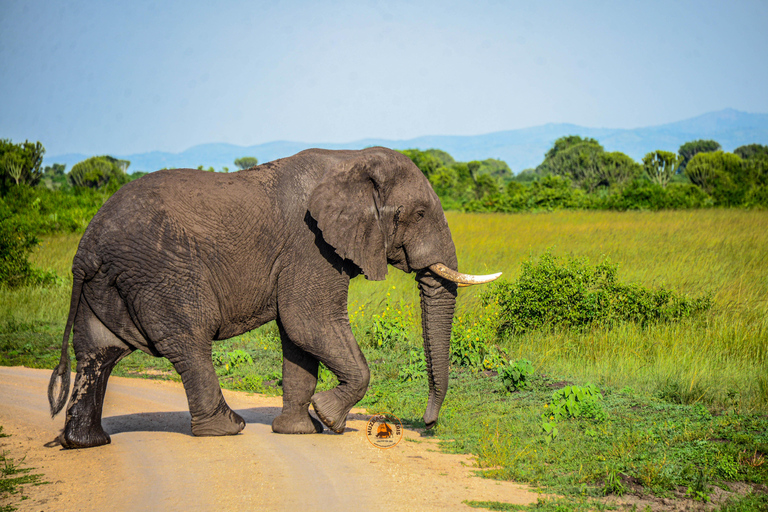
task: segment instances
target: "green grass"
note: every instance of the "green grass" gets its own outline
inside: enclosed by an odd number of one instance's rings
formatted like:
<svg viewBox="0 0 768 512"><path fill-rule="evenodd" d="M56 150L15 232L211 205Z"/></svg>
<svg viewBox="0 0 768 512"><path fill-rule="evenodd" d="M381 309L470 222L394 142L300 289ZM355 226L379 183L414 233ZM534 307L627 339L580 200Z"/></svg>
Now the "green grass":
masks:
<svg viewBox="0 0 768 512"><path fill-rule="evenodd" d="M24 460L16 461L9 457L6 451L0 450L0 512L11 512L16 510L15 503L28 498L24 494L24 485L40 485L47 482L42 481L42 474L32 474L33 468L23 467ZM0 425L0 438L9 437L8 435L3 433L3 427Z"/></svg>
<svg viewBox="0 0 768 512"><path fill-rule="evenodd" d="M445 440L444 449L477 454L479 469L487 477L525 481L565 496L567 506L550 501L537 505L541 510L600 508L599 496L630 491L651 497L708 499L713 487L739 481L753 486L768 485L768 299L768 212L739 210L699 210L670 212L639 212L565 211L542 214L477 214L447 213L462 271L479 274L502 271L510 282L520 277L521 264L549 252L562 258L585 258L594 265L605 257L618 266L618 281L651 289L663 288L694 297L712 295L711 310L674 322L640 325L630 322L585 327L536 330L517 336L496 337L494 329L498 311L480 302L483 287L460 289L454 331L456 351L483 351L476 368L452 367L450 388L437 429L426 433ZM424 426L421 417L427 400L427 383L418 369L421 346L418 292L413 276L392 269L385 282L369 282L359 277L351 281L349 307L351 324L372 369L371 387L361 405L372 411L391 411L413 427ZM69 269L78 239L77 235L47 237L32 259L37 267L54 269L64 280L51 288L0 289L0 363L53 368L68 308L71 279ZM273 323L252 332L214 345L216 368L224 387L280 395L280 343ZM599 416L556 420L557 435L543 429L555 390L568 383L596 385L602 393ZM528 387L510 394L493 371L500 359L532 361L535 372ZM178 379L167 361L136 353L119 364L115 374ZM323 369L319 387L326 390L336 384L335 378ZM734 495L732 510L747 510ZM767 488L756 487L757 496Z"/></svg>

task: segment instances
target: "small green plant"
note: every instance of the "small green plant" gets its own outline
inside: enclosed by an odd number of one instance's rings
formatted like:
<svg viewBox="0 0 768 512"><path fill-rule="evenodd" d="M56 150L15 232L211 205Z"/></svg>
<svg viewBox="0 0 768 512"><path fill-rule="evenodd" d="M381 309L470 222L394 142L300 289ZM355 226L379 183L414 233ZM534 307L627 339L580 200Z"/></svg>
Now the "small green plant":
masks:
<svg viewBox="0 0 768 512"><path fill-rule="evenodd" d="M504 386L509 392L513 392L517 390L524 389L530 385L530 378L534 372L534 368L531 362L525 358L514 362L509 361L498 369L499 376Z"/></svg>
<svg viewBox="0 0 768 512"><path fill-rule="evenodd" d="M268 374L269 375L249 374L234 381L232 385L233 389L251 392L260 393L271 395L280 395L282 390L278 387L282 384L282 375L280 371L276 371Z"/></svg>
<svg viewBox="0 0 768 512"><path fill-rule="evenodd" d="M710 490L707 484L707 478L702 468L698 468L696 477L693 483L687 487L686 496L690 497L695 500L701 501L706 503L710 501L709 494Z"/></svg>
<svg viewBox="0 0 768 512"><path fill-rule="evenodd" d="M545 440L548 444L555 440L559 434L559 430L557 426L557 422L554 416L545 413L541 415L541 427L546 435Z"/></svg>
<svg viewBox="0 0 768 512"><path fill-rule="evenodd" d="M573 418L589 418L593 419L604 420L606 415L602 407L598 401L604 399L598 388L591 384L583 386L571 385L554 392L550 406L550 414L553 415L555 420L559 420Z"/></svg>
<svg viewBox="0 0 768 512"><path fill-rule="evenodd" d="M717 472L724 478L729 481L736 480L739 472L739 465L730 454L723 454L719 459L717 465Z"/></svg>
<svg viewBox="0 0 768 512"><path fill-rule="evenodd" d="M38 485L47 482L42 481L43 474L31 474L32 468L22 467L24 462L24 458L16 461L9 457L7 451L0 451L0 499L7 504L0 506L0 511L5 512L10 512L17 509L9 503L13 499L18 499L14 495L21 495L20 499L27 499L23 495L23 485L27 484ZM0 437L10 437L2 432L3 428L0 425Z"/></svg>
<svg viewBox="0 0 768 512"><path fill-rule="evenodd" d="M374 314L366 331L366 335L370 342L375 347L386 347L391 348L398 344L407 342L409 335L408 321L407 317L411 316L410 308L402 301L395 303L391 300L391 292L387 292L383 311L379 314Z"/></svg>
<svg viewBox="0 0 768 512"><path fill-rule="evenodd" d="M212 354L213 360L215 366L223 367L223 373L228 374L234 372L239 367L253 364L253 359L249 353L242 349L234 349L236 350L225 352L215 352Z"/></svg>
<svg viewBox="0 0 768 512"><path fill-rule="evenodd" d="M493 317L495 313L489 313L487 304L486 309L469 319L461 315L454 318L452 331L451 346L451 362L453 366L477 369L495 370L504 365L505 361L499 350L491 341L496 338Z"/></svg>
<svg viewBox="0 0 768 512"><path fill-rule="evenodd" d="M622 481L622 473L613 466L606 471L605 484L603 490L603 494L607 496L611 494L618 496L623 496L628 490Z"/></svg>
<svg viewBox="0 0 768 512"><path fill-rule="evenodd" d="M399 373L399 377L401 381L406 382L414 381L424 379L426 376L426 362L422 350L410 349L408 363L402 367Z"/></svg>

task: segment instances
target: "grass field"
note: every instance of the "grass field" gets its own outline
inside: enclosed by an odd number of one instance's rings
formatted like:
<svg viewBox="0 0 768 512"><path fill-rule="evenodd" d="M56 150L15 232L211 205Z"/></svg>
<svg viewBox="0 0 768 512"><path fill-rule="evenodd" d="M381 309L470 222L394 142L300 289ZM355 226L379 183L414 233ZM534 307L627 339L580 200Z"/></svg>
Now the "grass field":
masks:
<svg viewBox="0 0 768 512"><path fill-rule="evenodd" d="M477 274L504 271L504 280L517 280L523 261L536 260L548 251L563 258L585 258L594 264L607 259L618 265L618 280L651 289L661 287L694 297L711 295L714 305L709 311L677 322L642 325L630 322L577 329L543 329L516 336L496 337L494 307L481 305L482 286L459 290L455 336L468 334L510 361L530 360L535 371L521 389L511 394L492 370L453 366L450 391L434 434L446 440L446 449L475 453L487 476L531 482L571 497L589 498L586 508L603 506L591 500L602 494L640 493L652 500L662 496L703 501L713 495L713 487L739 481L762 493L768 480L768 269L768 211L712 210L664 212L561 212L516 215L447 213L462 271ZM372 411L387 410L418 428L427 395L421 360L418 295L413 276L392 269L386 281L372 283L356 277L350 288L350 320L373 371L371 387L362 404ZM56 270L62 281L51 288L0 289L0 363L54 368L68 307L71 282L69 271L78 235L47 237L32 259L36 266ZM214 359L224 387L280 394L280 353L275 326L271 325L214 346ZM596 385L603 394L592 413L549 420L557 390L567 384ZM116 374L176 378L167 362L136 353L119 364ZM333 387L336 379L323 368L319 387Z"/></svg>

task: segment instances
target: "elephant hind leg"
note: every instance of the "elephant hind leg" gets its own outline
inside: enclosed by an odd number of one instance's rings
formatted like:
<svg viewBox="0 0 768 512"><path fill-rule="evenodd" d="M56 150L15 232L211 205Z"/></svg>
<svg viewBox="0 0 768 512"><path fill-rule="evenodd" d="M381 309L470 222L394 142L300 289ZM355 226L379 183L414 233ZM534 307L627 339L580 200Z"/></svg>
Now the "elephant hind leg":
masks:
<svg viewBox="0 0 768 512"><path fill-rule="evenodd" d="M133 348L125 344L103 325L93 313L85 302L81 301L75 322L73 342L77 360L77 372L67 412L65 427L59 439L64 448L81 448L105 445L111 442L109 435L103 429L101 423L102 413L108 378L118 361L132 352Z"/></svg>
<svg viewBox="0 0 768 512"><path fill-rule="evenodd" d="M172 363L176 371L180 374L185 390L191 415L191 429L194 436L212 436L235 435L244 429L246 421L229 407L224 398L213 365L211 354L211 342L203 343L195 339L175 339L164 341L163 347L175 347L171 350L165 349L160 350Z"/></svg>
<svg viewBox="0 0 768 512"><path fill-rule="evenodd" d="M308 410L311 398L316 388L318 368L319 364L317 359L295 345L289 338L278 320L282 343L283 359L283 370L282 374L283 390L283 412L272 421L272 432L286 434L302 434L321 433L324 429L322 424L310 415Z"/></svg>

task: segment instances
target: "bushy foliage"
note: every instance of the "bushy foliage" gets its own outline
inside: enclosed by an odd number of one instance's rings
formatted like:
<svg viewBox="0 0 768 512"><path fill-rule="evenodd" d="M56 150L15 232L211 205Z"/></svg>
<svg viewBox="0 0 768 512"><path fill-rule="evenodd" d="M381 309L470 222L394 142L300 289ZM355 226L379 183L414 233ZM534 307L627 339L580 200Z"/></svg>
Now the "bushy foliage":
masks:
<svg viewBox="0 0 768 512"><path fill-rule="evenodd" d="M598 401L603 399L603 395L597 387L589 383L583 386L570 385L555 391L549 404L550 414L553 415L555 420L559 420L583 417L596 419L601 416L602 409L599 405Z"/></svg>
<svg viewBox="0 0 768 512"><path fill-rule="evenodd" d="M643 168L650 182L665 187L673 178L682 162L682 158L671 152L658 150L646 154L643 158Z"/></svg>
<svg viewBox="0 0 768 512"><path fill-rule="evenodd" d="M4 194L14 186L21 184L33 186L40 182L42 175L40 168L45 150L40 142L32 143L28 141L18 144L13 144L10 139L0 139L0 194Z"/></svg>
<svg viewBox="0 0 768 512"><path fill-rule="evenodd" d="M493 284L482 296L485 303L494 302L499 307L498 328L501 333L516 335L539 329L568 328L579 328L597 324L610 325L616 322L635 322L643 325L650 322L668 322L681 319L712 308L711 297L692 298L664 289L650 290L634 284L622 284L617 281L618 266L605 261L593 266L583 259L568 259L564 261L547 251L537 262L529 261L523 262L521 274L516 282L503 281Z"/></svg>
<svg viewBox="0 0 768 512"><path fill-rule="evenodd" d="M110 156L96 156L87 159L74 165L68 176L71 184L76 187L86 187L94 189L100 189L110 184L114 187L115 185L119 186L130 181L126 171L130 163L129 161L116 159Z"/></svg>
<svg viewBox="0 0 768 512"><path fill-rule="evenodd" d="M505 162L494 159L488 159L481 161L457 162L446 152L434 149L423 151L416 149L409 149L400 151L410 158L428 179L442 201L445 209L462 209L462 204L497 194L502 190L504 183L512 179L512 174L509 167Z"/></svg>
<svg viewBox="0 0 768 512"><path fill-rule="evenodd" d="M512 392L528 387L530 383L530 379L534 373L534 368L531 362L525 359L514 361L508 361L507 364L500 366L498 370L498 375L507 391Z"/></svg>
<svg viewBox="0 0 768 512"><path fill-rule="evenodd" d="M51 190L45 187L36 187L20 186L11 188L4 197L0 198L0 202L6 206L13 215L22 218L26 224L30 226L31 232L40 235L64 232L82 232L95 214L116 188L109 186L102 190L93 190L89 188L64 190Z"/></svg>
<svg viewBox="0 0 768 512"><path fill-rule="evenodd" d="M481 311L476 313L471 319L461 315L454 317L452 328L450 362L455 367L462 367L477 370L495 370L504 364L504 359L497 347L493 343L495 336L496 312L487 306Z"/></svg>
<svg viewBox="0 0 768 512"><path fill-rule="evenodd" d="M258 160L256 157L249 156L240 158L234 160L234 165L241 170L247 169L258 165Z"/></svg>
<svg viewBox="0 0 768 512"><path fill-rule="evenodd" d="M694 156L700 153L714 152L722 149L720 144L713 140L695 140L684 143L678 150L678 153L682 159L682 162L680 163L679 172L684 172L688 164Z"/></svg>
<svg viewBox="0 0 768 512"><path fill-rule="evenodd" d="M713 199L698 187L687 183L669 183L666 187L646 180L637 180L621 188L617 189L602 197L598 197L591 203L594 208L613 210L661 210L684 209L708 207L713 205Z"/></svg>
<svg viewBox="0 0 768 512"><path fill-rule="evenodd" d="M46 285L55 283L57 278L55 273L43 271L33 268L28 259L29 255L39 242L34 234L34 230L23 218L13 215L10 209L0 201L0 284L12 287L34 284Z"/></svg>
<svg viewBox="0 0 768 512"><path fill-rule="evenodd" d="M642 172L640 166L626 155L620 152L607 153L601 145L594 139L575 136L560 137L546 154L543 163L535 170L539 175L544 176L552 174L568 178L576 186L590 193L600 188L605 188L630 181L638 176Z"/></svg>
<svg viewBox="0 0 768 512"><path fill-rule="evenodd" d="M752 144L748 145L741 146L735 149L734 152L736 154L744 160L757 159L768 159L768 146L759 144Z"/></svg>

